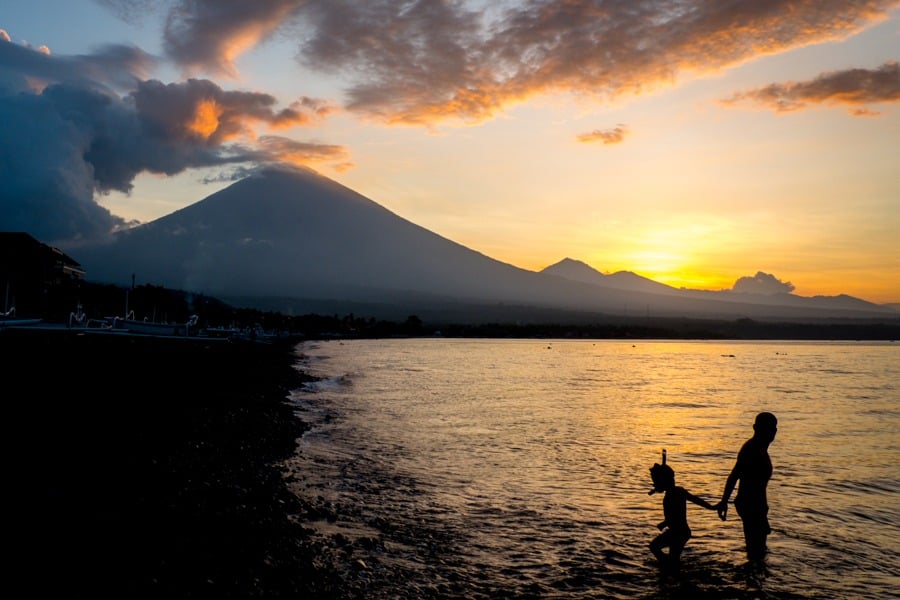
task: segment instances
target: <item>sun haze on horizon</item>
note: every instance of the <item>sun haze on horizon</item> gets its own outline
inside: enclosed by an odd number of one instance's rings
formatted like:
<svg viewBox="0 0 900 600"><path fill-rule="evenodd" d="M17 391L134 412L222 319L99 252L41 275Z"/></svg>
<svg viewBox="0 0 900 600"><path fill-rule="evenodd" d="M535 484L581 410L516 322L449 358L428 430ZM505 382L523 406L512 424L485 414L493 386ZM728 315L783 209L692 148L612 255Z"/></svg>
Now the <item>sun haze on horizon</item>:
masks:
<svg viewBox="0 0 900 600"><path fill-rule="evenodd" d="M48 242L94 238L169 214L225 187L256 165L279 161L309 166L420 226L503 262L538 271L569 256L605 273L629 271L676 288L719 290L751 285L808 296L848 294L876 303L900 302L900 152L900 0L782 0L770 3L715 3L673 0L642 4L609 1L417 2L381 0L359 4L320 0L281 0L265 3L170 0L153 3L130 0L10 0L0 16L0 115L6 125L0 162L0 230L25 230Z"/></svg>

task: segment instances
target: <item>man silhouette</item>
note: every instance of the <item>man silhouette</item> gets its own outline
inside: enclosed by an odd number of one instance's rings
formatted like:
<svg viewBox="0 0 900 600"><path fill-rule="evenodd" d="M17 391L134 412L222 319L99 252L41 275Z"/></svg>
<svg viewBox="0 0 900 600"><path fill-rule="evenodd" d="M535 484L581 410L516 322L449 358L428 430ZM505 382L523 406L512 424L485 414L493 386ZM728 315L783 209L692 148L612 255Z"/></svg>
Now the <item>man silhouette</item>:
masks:
<svg viewBox="0 0 900 600"><path fill-rule="evenodd" d="M762 412L757 415L753 426L754 434L740 449L735 465L727 479L721 500L716 507L719 516L723 521L727 519L728 501L736 484L741 481L734 503L737 511L742 521L748 560L757 561L763 560L767 552L766 541L771 529L768 522L767 485L772 475L773 468L768 452L768 447L774 439L777 431L777 418L769 412Z"/></svg>

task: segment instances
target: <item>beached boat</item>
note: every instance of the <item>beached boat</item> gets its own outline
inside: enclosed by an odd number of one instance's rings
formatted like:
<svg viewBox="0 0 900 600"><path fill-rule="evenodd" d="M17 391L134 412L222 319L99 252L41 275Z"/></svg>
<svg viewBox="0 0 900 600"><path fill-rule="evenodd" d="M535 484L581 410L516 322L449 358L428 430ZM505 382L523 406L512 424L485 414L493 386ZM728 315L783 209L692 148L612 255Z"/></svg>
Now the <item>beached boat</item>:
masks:
<svg viewBox="0 0 900 600"><path fill-rule="evenodd" d="M192 328L196 326L199 319L197 315L193 315L185 322L165 323L146 320L139 320L132 318L127 318L114 317L112 320L112 330L124 330L133 333L169 336L183 336L187 337L193 335Z"/></svg>
<svg viewBox="0 0 900 600"><path fill-rule="evenodd" d="M36 325L43 321L39 318L16 318L0 317L0 328L9 327L16 327Z"/></svg>
<svg viewBox="0 0 900 600"><path fill-rule="evenodd" d="M88 318L87 314L83 311L83 306L78 303L76 311L70 312L67 324L68 329L93 329L108 330L112 328L111 323L105 319L98 319Z"/></svg>
<svg viewBox="0 0 900 600"><path fill-rule="evenodd" d="M217 338L237 338L243 336L243 330L240 328L232 326L230 327L216 326L206 327L205 333L210 337Z"/></svg>
<svg viewBox="0 0 900 600"><path fill-rule="evenodd" d="M15 316L15 307L0 313L0 328L5 327L11 327L32 325L40 323L42 320L39 318L20 318Z"/></svg>

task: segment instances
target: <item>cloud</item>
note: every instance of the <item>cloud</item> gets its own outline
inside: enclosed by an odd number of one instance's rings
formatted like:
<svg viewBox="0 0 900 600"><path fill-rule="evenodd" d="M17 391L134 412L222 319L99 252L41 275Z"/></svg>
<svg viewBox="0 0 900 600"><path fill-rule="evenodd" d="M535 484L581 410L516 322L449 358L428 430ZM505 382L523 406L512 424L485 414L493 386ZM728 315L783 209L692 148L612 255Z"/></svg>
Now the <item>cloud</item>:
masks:
<svg viewBox="0 0 900 600"><path fill-rule="evenodd" d="M760 271L754 276L747 276L739 278L735 283L732 290L739 293L758 294L768 295L790 293L796 288L792 283L780 281L773 275L764 273Z"/></svg>
<svg viewBox="0 0 900 600"><path fill-rule="evenodd" d="M11 42L12 38L5 29L0 29L0 42ZM40 52L48 55L51 53L49 47L42 45L34 49ZM32 46L29 44L25 44L28 48Z"/></svg>
<svg viewBox="0 0 900 600"><path fill-rule="evenodd" d="M763 87L739 92L721 102L726 105L734 105L743 102L750 102L778 112L786 112L800 110L814 104L844 105L850 107L850 113L859 116L870 116L877 113L861 105L872 103L893 103L900 102L900 62L890 61L875 69L870 70L859 68L824 73L809 81L780 83L774 83Z"/></svg>
<svg viewBox="0 0 900 600"><path fill-rule="evenodd" d="M218 75L237 76L234 61L238 56L270 36L303 3L298 1L270 0L249 2L241 0L218 0L196 1L183 2L169 13L165 22L164 37L167 54L192 73L206 71Z"/></svg>
<svg viewBox="0 0 900 600"><path fill-rule="evenodd" d="M505 3L412 0L268 0L260 3L231 0L171 0L167 6L164 39L167 54L189 70L236 75L234 59L253 46L277 35L294 38L298 47L297 58L305 66L348 79L345 108L390 123L428 124L451 117L474 122L488 119L506 107L540 94L570 92L608 100L673 84L680 76L715 72L757 57L811 44L845 38L887 16L887 11L900 5L897 0L769 0L754 2L712 2L705 0L565 0L527 0ZM143 5L139 0L104 0L104 4L132 13Z"/></svg>
<svg viewBox="0 0 900 600"><path fill-rule="evenodd" d="M68 82L83 85L112 86L128 88L141 78L148 77L158 64L157 59L133 46L109 45L102 47L90 55L64 56L53 56L47 51L0 40L0 89L6 88L12 91L39 91L50 82Z"/></svg>
<svg viewBox="0 0 900 600"><path fill-rule="evenodd" d="M275 112L273 108L277 101L273 96L264 93L237 91L226 91L209 80L190 79L184 82L164 84L156 80L141 81L135 91L130 94L139 116L150 131L161 137L196 144L215 147L233 138L252 135L251 125L262 123L275 128L282 128L307 124L328 114L330 108L326 103L308 98L295 102L288 108Z"/></svg>
<svg viewBox="0 0 900 600"><path fill-rule="evenodd" d="M195 79L170 84L140 78L154 62L145 54L133 48L107 47L92 55L73 57L52 56L8 42L0 42L0 181L0 230L26 231L47 242L86 240L101 237L128 224L97 203L98 196L112 191L131 192L133 179L142 172L174 175L191 168L274 162L284 159L293 162L332 160L347 164L346 150L338 146L279 142L256 137L254 126L278 129L312 123L327 116L334 108L328 103L311 98L301 98L286 108L276 109L276 99L268 94L243 91L226 91L211 81Z"/></svg>
<svg viewBox="0 0 900 600"><path fill-rule="evenodd" d="M288 162L300 165L304 165L314 162L333 161L337 160L346 161L348 155L344 146L301 142L284 137L269 135L259 138L260 146L271 156L282 162ZM347 168L346 164L342 163L342 169Z"/></svg>
<svg viewBox="0 0 900 600"><path fill-rule="evenodd" d="M613 128L605 130L594 130L591 132L578 135L577 140L583 143L601 142L606 145L611 144L617 144L622 142L628 131L626 126L620 124Z"/></svg>
<svg viewBox="0 0 900 600"><path fill-rule="evenodd" d="M191 76L201 72L233 78L238 75L233 61L242 53L269 38L305 0L93 0L127 23L138 26L145 26L147 16L160 17L162 21L162 36L167 56L176 62Z"/></svg>

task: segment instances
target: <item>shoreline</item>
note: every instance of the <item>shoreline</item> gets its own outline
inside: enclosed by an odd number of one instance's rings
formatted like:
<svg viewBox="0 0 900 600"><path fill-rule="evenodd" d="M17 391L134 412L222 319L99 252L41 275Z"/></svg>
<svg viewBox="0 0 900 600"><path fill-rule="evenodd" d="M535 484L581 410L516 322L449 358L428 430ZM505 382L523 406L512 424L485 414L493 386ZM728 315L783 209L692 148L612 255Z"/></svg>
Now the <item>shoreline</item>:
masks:
<svg viewBox="0 0 900 600"><path fill-rule="evenodd" d="M27 596L57 595L72 598L256 598L333 597L334 577L316 561L318 550L302 522L311 509L288 491L280 464L295 452L298 439L306 429L287 402L288 393L310 379L296 369L295 341L271 344L187 344L177 340L79 336L71 332L43 334L0 331L0 351L8 381L5 396L10 482L13 561L9 571L18 582L9 588L28 590Z"/></svg>

